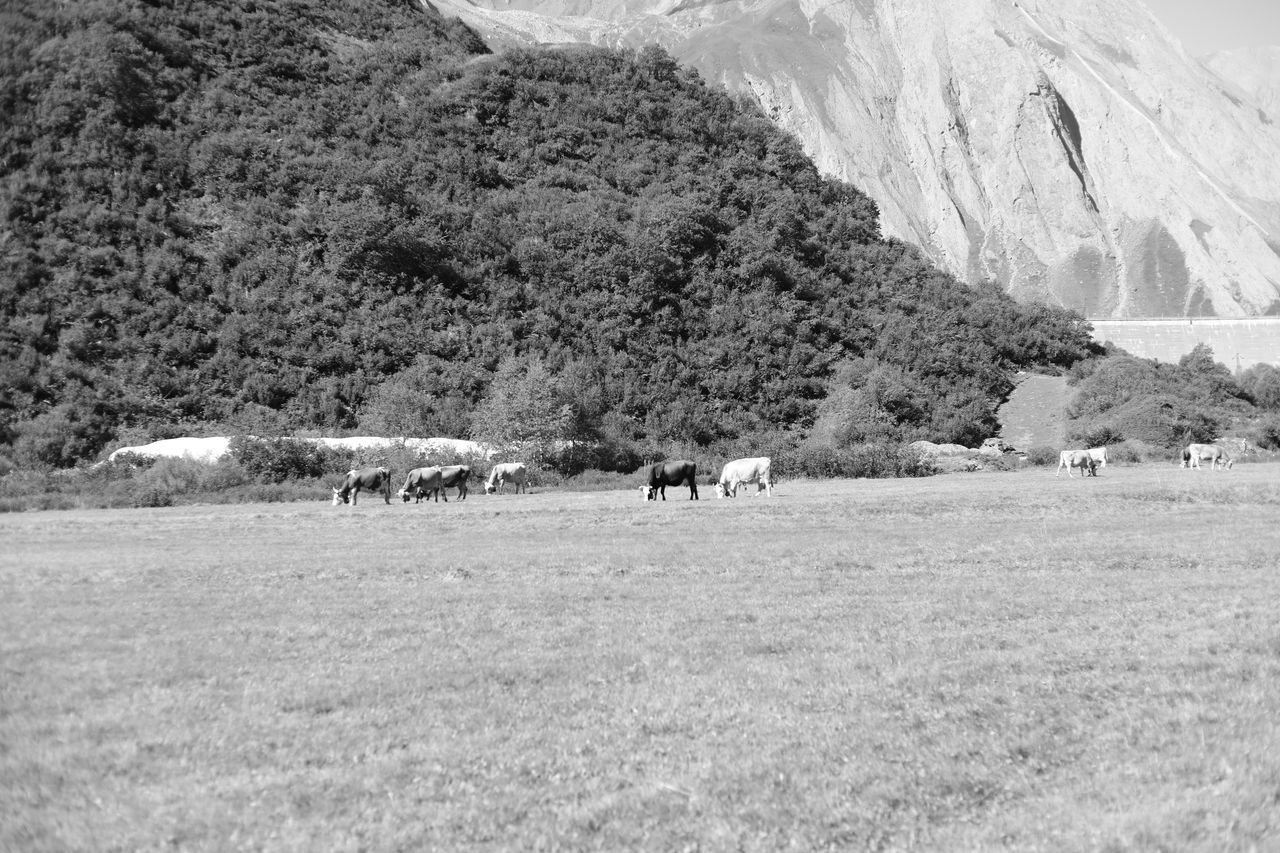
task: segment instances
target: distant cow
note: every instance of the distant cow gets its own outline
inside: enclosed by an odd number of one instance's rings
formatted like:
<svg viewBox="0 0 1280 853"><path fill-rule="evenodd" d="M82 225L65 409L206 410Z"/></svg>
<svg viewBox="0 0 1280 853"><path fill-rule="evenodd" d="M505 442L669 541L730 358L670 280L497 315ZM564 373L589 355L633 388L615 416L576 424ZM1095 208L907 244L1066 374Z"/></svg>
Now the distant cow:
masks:
<svg viewBox="0 0 1280 853"><path fill-rule="evenodd" d="M409 471L402 489L398 493L403 502L407 503L412 496L416 504L425 498L429 499L434 496L437 503L444 489L442 479L442 470L438 467L421 467Z"/></svg>
<svg viewBox="0 0 1280 853"><path fill-rule="evenodd" d="M1210 461L1210 470L1216 470L1219 465L1224 469L1230 469L1234 462L1223 448L1212 444L1204 444L1192 443L1183 450L1181 467L1187 467L1201 469L1201 461Z"/></svg>
<svg viewBox="0 0 1280 853"><path fill-rule="evenodd" d="M502 463L494 465L484 485L486 494L501 493L505 491L505 487L508 482L515 483L517 495L523 488L526 495L528 490L528 473L526 464L522 462Z"/></svg>
<svg viewBox="0 0 1280 853"><path fill-rule="evenodd" d="M736 497L738 487L753 482L757 484L756 495L763 488L767 496L771 496L771 457L740 458L726 464L722 470L716 489L716 497Z"/></svg>
<svg viewBox="0 0 1280 853"><path fill-rule="evenodd" d="M348 471L341 488L333 488L333 505L346 504L356 505L359 491L381 492L386 503L390 505L391 484L389 471L385 466Z"/></svg>
<svg viewBox="0 0 1280 853"><path fill-rule="evenodd" d="M1083 475L1096 476L1096 470L1097 462L1088 450L1063 450L1060 454L1060 461L1054 476L1059 476L1064 466L1067 470L1068 478L1072 477L1072 468L1079 468Z"/></svg>
<svg viewBox="0 0 1280 853"><path fill-rule="evenodd" d="M658 494L665 501L665 486L689 485L690 493L690 500L699 500L696 481L696 464L688 460L676 460L654 464L649 470L645 494L646 500L657 500Z"/></svg>
<svg viewBox="0 0 1280 853"><path fill-rule="evenodd" d="M446 489L456 487L458 491L457 498L464 501L468 494L471 471L470 466L460 465L444 466L440 469L442 492ZM447 494L443 497L447 503Z"/></svg>
<svg viewBox="0 0 1280 853"><path fill-rule="evenodd" d="M1107 446L1090 448L1086 451L1093 459L1098 467L1105 468L1108 462Z"/></svg>

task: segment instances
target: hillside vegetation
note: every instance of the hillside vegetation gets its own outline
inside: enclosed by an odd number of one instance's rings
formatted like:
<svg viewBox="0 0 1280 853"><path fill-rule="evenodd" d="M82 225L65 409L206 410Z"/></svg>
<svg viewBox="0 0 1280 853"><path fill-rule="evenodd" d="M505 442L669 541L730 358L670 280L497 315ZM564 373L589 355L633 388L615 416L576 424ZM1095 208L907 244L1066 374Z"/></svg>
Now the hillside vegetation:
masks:
<svg viewBox="0 0 1280 853"><path fill-rule="evenodd" d="M1201 343L1174 365L1120 354L1079 362L1070 373L1075 392L1068 409L1068 438L1093 447L1127 440L1160 448L1180 448L1191 442L1211 442L1227 434L1246 437L1263 449L1280 449L1280 368L1261 363L1235 375L1216 359L1210 346Z"/></svg>
<svg viewBox="0 0 1280 853"><path fill-rule="evenodd" d="M213 432L348 431L509 439L585 439L602 450L585 464L620 467L672 443L707 446L780 430L833 444L922 438L971 444L996 431L994 409L1008 390L1011 368L1073 365L1089 352L1088 331L1078 314L1015 303L993 286L971 290L927 264L913 247L879 236L876 205L854 187L820 176L793 139L776 130L756 108L709 86L660 50L569 49L490 55L474 32L415 3L293 0L51 4L10 2L0 17L4 251L0 258L0 441L19 464L68 466L115 442Z"/></svg>

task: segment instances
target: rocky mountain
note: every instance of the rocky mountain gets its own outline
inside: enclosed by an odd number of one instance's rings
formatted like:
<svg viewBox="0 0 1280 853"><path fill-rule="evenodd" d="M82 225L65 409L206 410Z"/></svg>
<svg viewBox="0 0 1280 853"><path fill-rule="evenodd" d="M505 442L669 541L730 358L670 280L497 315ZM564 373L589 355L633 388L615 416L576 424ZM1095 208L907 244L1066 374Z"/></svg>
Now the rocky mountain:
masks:
<svg viewBox="0 0 1280 853"><path fill-rule="evenodd" d="M822 170L857 185L881 205L883 232L919 244L937 263L971 281L994 278L1018 298L1066 305L1094 318L1187 315L1247 316L1280 312L1280 124L1270 90L1221 63L1204 63L1190 56L1138 0L422 0L480 30L493 48L528 43L659 44L708 79L754 97L777 123L795 133Z"/></svg>
<svg viewBox="0 0 1280 853"><path fill-rule="evenodd" d="M1280 46L1270 47L1246 48L1215 52L1204 58L1204 64L1225 80L1235 85L1254 103L1262 110L1264 123L1280 122Z"/></svg>

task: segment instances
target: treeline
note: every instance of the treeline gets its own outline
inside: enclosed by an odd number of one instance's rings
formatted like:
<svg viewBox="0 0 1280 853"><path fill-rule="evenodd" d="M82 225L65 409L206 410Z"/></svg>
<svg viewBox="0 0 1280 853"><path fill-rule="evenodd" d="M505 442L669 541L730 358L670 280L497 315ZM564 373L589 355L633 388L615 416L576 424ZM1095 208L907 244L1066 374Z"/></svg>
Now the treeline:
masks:
<svg viewBox="0 0 1280 853"><path fill-rule="evenodd" d="M1229 434L1249 438L1262 449L1280 449L1280 368L1260 363L1234 376L1226 366L1216 361L1211 347L1201 343L1174 365L1120 354L1081 362L1070 371L1076 394L1068 410L1069 438L1093 447L1131 440L1162 448L1178 448L1192 442L1208 443Z"/></svg>
<svg viewBox="0 0 1280 853"><path fill-rule="evenodd" d="M1091 350L1081 317L1043 306L1019 306L993 286L970 289L932 267L911 246L880 238L876 205L851 186L821 177L793 139L775 129L755 107L708 86L658 48L519 51L493 57L472 31L418 3L299 0L49 3L27 0L0 12L0 142L4 251L0 256L0 441L19 464L65 466L96 456L107 444L202 433L278 435L308 430L546 442L572 440L600 450L578 465L623 468L671 443L708 446L784 429L838 447L876 440L976 443L996 431L995 412L1014 368L1071 367Z"/></svg>

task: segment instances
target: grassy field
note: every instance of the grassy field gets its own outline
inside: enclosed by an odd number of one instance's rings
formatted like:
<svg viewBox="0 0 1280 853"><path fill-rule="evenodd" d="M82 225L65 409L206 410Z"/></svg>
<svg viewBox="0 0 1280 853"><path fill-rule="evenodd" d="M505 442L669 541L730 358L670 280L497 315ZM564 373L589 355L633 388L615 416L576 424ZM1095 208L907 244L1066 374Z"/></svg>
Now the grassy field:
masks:
<svg viewBox="0 0 1280 853"><path fill-rule="evenodd" d="M322 493L314 503L4 514L0 526L0 850L558 850L1280 850L1280 464L1254 464L1215 474L1161 466L1109 467L1095 480L1055 478L1050 469L905 480L781 483L773 499L640 501L636 492L473 496L463 503L332 508Z"/></svg>

